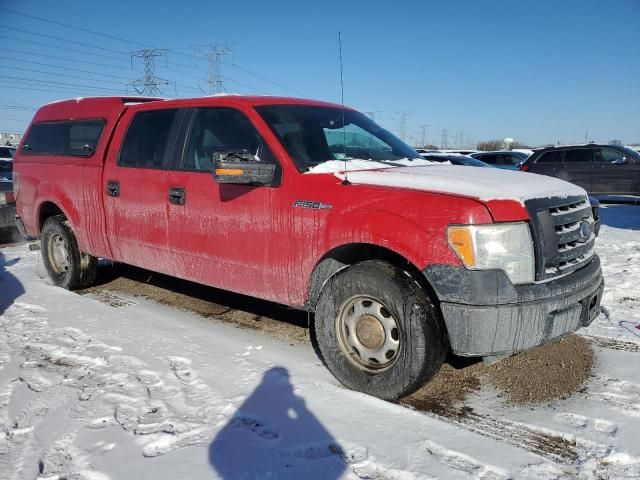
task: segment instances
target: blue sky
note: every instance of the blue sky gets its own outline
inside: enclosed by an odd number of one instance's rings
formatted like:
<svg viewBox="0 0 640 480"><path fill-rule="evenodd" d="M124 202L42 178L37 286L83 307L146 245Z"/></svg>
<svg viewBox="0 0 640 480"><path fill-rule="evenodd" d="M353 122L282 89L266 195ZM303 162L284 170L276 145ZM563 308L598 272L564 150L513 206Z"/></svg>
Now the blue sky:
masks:
<svg viewBox="0 0 640 480"><path fill-rule="evenodd" d="M385 1L216 1L164 2L158 0L93 2L78 0L37 1L27 0L0 0L0 131L24 129L33 111L21 107L36 107L51 100L82 95L124 93L125 85L141 76L141 63L135 60L133 70L128 52L148 46L172 50L166 59L157 58L157 75L178 84L163 89L166 96L196 96L207 75L207 62L195 56L199 46L214 43L232 44L234 54L225 56L222 72L228 92L307 96L332 101L340 101L337 31L342 31L346 104L364 111L376 112L376 121L399 133L402 113L406 112L406 140L420 144L423 124L428 141L441 144L443 128L447 130L448 146L493 138L512 137L530 144L582 142L588 130L588 140L640 142L640 0L559 0L514 1L499 0ZM3 8L125 39L126 42L11 13Z"/></svg>

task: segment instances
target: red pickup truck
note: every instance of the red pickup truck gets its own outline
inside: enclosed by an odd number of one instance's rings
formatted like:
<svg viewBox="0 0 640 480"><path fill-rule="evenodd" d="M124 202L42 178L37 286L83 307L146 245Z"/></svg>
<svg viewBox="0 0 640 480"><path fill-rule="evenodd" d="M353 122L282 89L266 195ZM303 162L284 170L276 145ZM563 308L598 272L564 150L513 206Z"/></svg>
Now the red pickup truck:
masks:
<svg viewBox="0 0 640 480"><path fill-rule="evenodd" d="M19 227L30 236L40 236L43 261L53 284L72 289L86 287L94 281L99 258L105 258L313 312L313 329L319 352L328 369L346 386L389 400L414 392L437 372L448 350L463 356L480 356L489 361L545 343L589 324L597 316L604 283L595 249L594 221L585 191L562 180L514 171L456 166L430 162L360 112L339 105L300 99L269 97L218 96L175 100L112 97L75 99L48 104L38 110L16 154L14 179Z"/></svg>

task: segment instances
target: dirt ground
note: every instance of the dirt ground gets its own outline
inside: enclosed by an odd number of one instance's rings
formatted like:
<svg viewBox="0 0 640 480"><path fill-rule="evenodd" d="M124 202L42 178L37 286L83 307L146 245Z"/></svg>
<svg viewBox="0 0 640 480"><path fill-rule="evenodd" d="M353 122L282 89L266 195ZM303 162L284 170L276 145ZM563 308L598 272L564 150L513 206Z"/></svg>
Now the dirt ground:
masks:
<svg viewBox="0 0 640 480"><path fill-rule="evenodd" d="M466 397L486 383L492 385L508 404L544 404L565 398L579 391L587 380L594 365L594 354L589 340L576 335L569 335L559 341L519 354L490 366L476 359L467 359L450 355L440 371L430 383L401 402L422 411L429 411L439 415L458 416L467 413L463 404ZM96 285L79 293L92 296L115 307L127 306L126 297L144 297L160 303L195 313L204 317L230 323L242 328L251 328L295 343L310 342L309 314L283 306L177 279L137 268L121 265L102 265Z"/></svg>

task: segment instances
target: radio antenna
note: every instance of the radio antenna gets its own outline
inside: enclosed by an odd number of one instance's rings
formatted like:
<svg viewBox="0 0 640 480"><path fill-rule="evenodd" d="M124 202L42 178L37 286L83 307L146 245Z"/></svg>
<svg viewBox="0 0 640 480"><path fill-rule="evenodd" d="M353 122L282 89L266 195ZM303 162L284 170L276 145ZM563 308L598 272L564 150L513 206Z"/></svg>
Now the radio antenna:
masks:
<svg viewBox="0 0 640 480"><path fill-rule="evenodd" d="M341 32L338 30L339 50L340 74L341 97L342 113L342 121L344 156L344 179L342 183L344 185L350 185L348 178L347 154L346 137L345 121L344 98L343 66L342 55L342 47Z"/></svg>

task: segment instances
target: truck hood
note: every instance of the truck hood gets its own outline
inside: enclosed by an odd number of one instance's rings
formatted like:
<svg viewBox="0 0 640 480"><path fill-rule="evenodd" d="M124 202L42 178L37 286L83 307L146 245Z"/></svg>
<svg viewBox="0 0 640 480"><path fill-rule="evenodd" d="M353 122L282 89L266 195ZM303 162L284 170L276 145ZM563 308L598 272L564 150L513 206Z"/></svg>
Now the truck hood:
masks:
<svg viewBox="0 0 640 480"><path fill-rule="evenodd" d="M348 171L346 175L350 183L355 184L385 186L459 195L474 198L484 202L495 200L515 200L523 204L527 200L536 198L582 196L588 195L584 189L568 182L552 177L523 172L492 168L483 168L438 164L426 166L386 168L377 170ZM345 172L334 173L340 180L345 178Z"/></svg>

